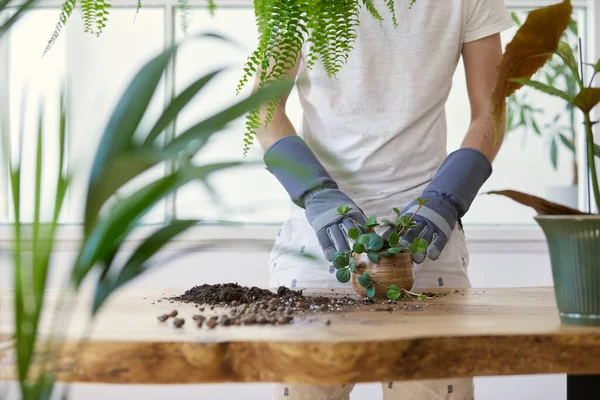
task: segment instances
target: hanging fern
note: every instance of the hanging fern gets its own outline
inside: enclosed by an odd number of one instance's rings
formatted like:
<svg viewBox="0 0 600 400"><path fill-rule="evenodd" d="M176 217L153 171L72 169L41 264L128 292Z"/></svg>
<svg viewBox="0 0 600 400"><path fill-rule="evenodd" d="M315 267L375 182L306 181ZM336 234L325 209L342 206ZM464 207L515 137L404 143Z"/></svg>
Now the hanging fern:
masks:
<svg viewBox="0 0 600 400"><path fill-rule="evenodd" d="M371 16L382 23L384 19L377 9L373 0L254 0L255 17L259 36L258 46L248 59L244 67L244 73L238 84L237 93L241 91L253 75L260 69L259 83L261 87L273 81L286 77L286 71L295 63L304 44L308 44L308 54L304 55L308 68L313 68L316 62L320 61L328 77L333 78L345 65L353 49L357 33L360 9L363 5ZM259 109L253 110L247 117L244 139L244 157L254 142L256 130L264 123L265 128L271 122L277 107L277 100L269 103L263 120ZM385 3L390 14L394 28L398 26L394 0L386 0ZM417 0L410 0L410 9Z"/></svg>
<svg viewBox="0 0 600 400"><path fill-rule="evenodd" d="M260 70L259 85L263 87L269 83L287 77L287 72L295 63L304 45L307 44L308 53L304 55L308 68L312 68L319 59L328 77L333 78L346 63L354 45L359 24L359 14L361 7L365 8L371 16L381 22L385 21L372 0L253 0L256 24L259 37L257 47L248 58L236 91L238 95L251 78ZM80 4L85 31L99 35L106 25L110 5L109 0L65 0L57 25L44 54L49 51L78 2ZM244 139L244 155L246 155L254 141L255 131L264 123L266 127L272 120L277 106L277 99L268 103L266 115L262 118L260 109L252 110L247 117ZM395 0L384 0L394 27L398 26L395 7ZM182 12L182 26L185 32L187 26L187 18L188 0L179 0L179 7ZM207 0L207 7L210 13L214 13L216 6L215 0ZM141 7L141 0L138 0L136 15ZM410 0L410 9L417 0Z"/></svg>
<svg viewBox="0 0 600 400"><path fill-rule="evenodd" d="M44 51L43 55L45 56L56 41L62 29L65 25L73 10L76 6L77 0L66 0L62 5L62 9L59 17L59 21L56 26L55 30L52 35Z"/></svg>
<svg viewBox="0 0 600 400"><path fill-rule="evenodd" d="M188 29L189 25L189 13L190 7L188 3L188 0L178 0L177 12L180 16L180 23L183 34L187 34Z"/></svg>

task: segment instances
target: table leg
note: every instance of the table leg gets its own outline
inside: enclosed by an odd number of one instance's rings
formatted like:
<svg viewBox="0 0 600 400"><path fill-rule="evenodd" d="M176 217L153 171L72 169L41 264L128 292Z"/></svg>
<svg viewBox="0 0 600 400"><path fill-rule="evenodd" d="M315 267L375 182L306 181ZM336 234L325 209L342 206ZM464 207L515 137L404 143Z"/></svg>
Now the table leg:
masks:
<svg viewBox="0 0 600 400"><path fill-rule="evenodd" d="M600 375L567 375L567 400L579 400L597 398L600 396Z"/></svg>

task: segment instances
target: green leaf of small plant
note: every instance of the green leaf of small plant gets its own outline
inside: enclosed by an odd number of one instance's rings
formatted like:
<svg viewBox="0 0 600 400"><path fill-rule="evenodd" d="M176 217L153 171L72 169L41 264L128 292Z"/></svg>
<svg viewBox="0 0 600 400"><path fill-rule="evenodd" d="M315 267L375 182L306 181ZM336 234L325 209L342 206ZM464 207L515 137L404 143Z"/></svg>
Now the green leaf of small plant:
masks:
<svg viewBox="0 0 600 400"><path fill-rule="evenodd" d="M338 269L341 268L345 267L349 265L349 261L348 256L345 252L341 251L339 251L335 253L333 257L333 261L334 267Z"/></svg>
<svg viewBox="0 0 600 400"><path fill-rule="evenodd" d="M377 219L376 215L372 215L374 216L369 217L366 223L367 227L372 226L378 225L377 220Z"/></svg>
<svg viewBox="0 0 600 400"><path fill-rule="evenodd" d="M358 278L359 283L362 287L366 288L371 284L371 280L364 275L359 275Z"/></svg>
<svg viewBox="0 0 600 400"><path fill-rule="evenodd" d="M360 236L357 241L358 243L363 245L364 246L368 246L370 242L370 234L364 234Z"/></svg>
<svg viewBox="0 0 600 400"><path fill-rule="evenodd" d="M421 253L425 253L429 244L427 240L418 238L416 238L414 242L414 243L417 247L417 252Z"/></svg>
<svg viewBox="0 0 600 400"><path fill-rule="evenodd" d="M403 216L399 217L397 221L400 226L404 227L408 226L411 222L411 217L408 215L401 215Z"/></svg>
<svg viewBox="0 0 600 400"><path fill-rule="evenodd" d="M380 258L379 254L374 252L369 252L368 255L369 260L374 263L375 263L379 262Z"/></svg>
<svg viewBox="0 0 600 400"><path fill-rule="evenodd" d="M398 234L399 233L394 232L390 235L388 240L391 247L396 247L399 242L400 238Z"/></svg>
<svg viewBox="0 0 600 400"><path fill-rule="evenodd" d="M351 208L347 205L342 205L337 208L338 213L345 216L352 208Z"/></svg>
<svg viewBox="0 0 600 400"><path fill-rule="evenodd" d="M419 300L423 301L427 299L427 297L422 293L420 293L418 297Z"/></svg>
<svg viewBox="0 0 600 400"><path fill-rule="evenodd" d="M416 200L418 205L421 206L422 206L429 202L429 199L427 199L417 198Z"/></svg>
<svg viewBox="0 0 600 400"><path fill-rule="evenodd" d="M363 244L359 243L354 243L353 246L353 251L358 254L361 254L365 252L366 250Z"/></svg>
<svg viewBox="0 0 600 400"><path fill-rule="evenodd" d="M366 289L366 291L367 297L371 298L374 297L375 293L375 289L374 285L369 285Z"/></svg>
<svg viewBox="0 0 600 400"><path fill-rule="evenodd" d="M372 251L378 251L383 248L384 243L384 239L380 236L376 234L371 234L369 240L368 249Z"/></svg>
<svg viewBox="0 0 600 400"><path fill-rule="evenodd" d="M360 231L356 228L352 228L348 230L348 235L351 239L356 240L358 239L360 235Z"/></svg>
<svg viewBox="0 0 600 400"><path fill-rule="evenodd" d="M382 219L382 221L381 221L383 225L390 226L395 226L395 223L391 221L386 219Z"/></svg>
<svg viewBox="0 0 600 400"><path fill-rule="evenodd" d="M386 294L387 298L394 301L399 299L402 295L402 293L399 288L395 285L391 285L388 290Z"/></svg>
<svg viewBox="0 0 600 400"><path fill-rule="evenodd" d="M385 252L381 252L380 255L384 257L389 257L393 255L392 253L388 251L383 251Z"/></svg>
<svg viewBox="0 0 600 400"><path fill-rule="evenodd" d="M397 247L393 247L389 249L388 252L394 255L400 253L402 249Z"/></svg>
<svg viewBox="0 0 600 400"><path fill-rule="evenodd" d="M395 207L394 206L393 211L399 216L400 216L400 212L401 213L399 209Z"/></svg>
<svg viewBox="0 0 600 400"><path fill-rule="evenodd" d="M336 276L337 280L342 283L346 283L350 280L351 276L351 272L348 268L337 269Z"/></svg>
<svg viewBox="0 0 600 400"><path fill-rule="evenodd" d="M355 271L356 266L355 261L353 257L352 256L349 260L349 266L350 272L354 273Z"/></svg>
<svg viewBox="0 0 600 400"><path fill-rule="evenodd" d="M410 252L410 253L414 254L419 252L419 249L417 245L413 244L409 244L408 247L407 247Z"/></svg>

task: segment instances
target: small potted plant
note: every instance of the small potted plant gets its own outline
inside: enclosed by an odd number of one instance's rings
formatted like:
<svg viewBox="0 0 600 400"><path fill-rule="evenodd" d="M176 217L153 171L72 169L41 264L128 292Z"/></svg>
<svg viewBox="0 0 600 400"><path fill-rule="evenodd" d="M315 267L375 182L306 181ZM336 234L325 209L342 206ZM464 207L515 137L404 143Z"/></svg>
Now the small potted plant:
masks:
<svg viewBox="0 0 600 400"><path fill-rule="evenodd" d="M352 280L352 286L357 293L364 297L371 298L396 300L404 298L410 299L417 298L421 300L432 297L411 292L414 284L414 271L412 254L419 252L425 254L428 244L426 240L418 238L406 246L400 246L400 239L407 230L416 226L413 220L414 216L428 200L417 198L418 208L412 215L401 215L400 209L392 208L397 216L395 222L383 218L379 223L376 216L372 216L362 225L347 215L353 209L347 205L338 208L338 213L348 218L367 233L361 234L357 228L349 229L348 236L353 241L351 251L337 251L333 257L333 264L336 269L336 277L339 282L346 283ZM386 229L386 235L379 235L375 229L380 227Z"/></svg>
<svg viewBox="0 0 600 400"><path fill-rule="evenodd" d="M578 63L571 47L560 38L571 22L572 4L566 0L561 3L534 10L508 45L499 68L496 86L492 99L497 128L501 125L505 98L526 85L549 95L561 98L580 111L582 116L586 141L586 156L589 180L593 189L593 198L590 194L589 204L595 203L600 211L600 191L594 157L599 157L598 146L594 144L593 129L599 122L592 119L592 111L600 102L600 88L592 87L595 75L600 74L600 60L592 64ZM508 190L489 192L506 196L520 203L534 208L538 214L535 219L544 232L549 246L555 293L561 321L568 324L600 326L600 215L584 212L520 192ZM558 58L571 71L577 82L577 93L573 95L539 81L529 79L554 56ZM584 64L592 70L589 84L583 77ZM579 45L579 58L583 59Z"/></svg>

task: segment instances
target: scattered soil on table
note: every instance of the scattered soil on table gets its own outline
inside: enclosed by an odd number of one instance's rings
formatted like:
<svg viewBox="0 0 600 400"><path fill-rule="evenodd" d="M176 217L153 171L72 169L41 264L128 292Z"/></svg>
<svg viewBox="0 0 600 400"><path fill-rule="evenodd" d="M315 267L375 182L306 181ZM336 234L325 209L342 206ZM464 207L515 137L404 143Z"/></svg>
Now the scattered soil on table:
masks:
<svg viewBox="0 0 600 400"><path fill-rule="evenodd" d="M265 289L241 286L235 283L213 284L206 284L193 287L180 295L164 299L173 302L194 304L198 314L191 316L198 328L214 329L218 326L260 325L283 325L291 323L298 317L305 319L321 314L339 313L351 309L369 311L418 311L428 308L428 304L419 300L405 302L375 300L366 298L361 300L355 296L345 296L325 293L307 296L300 290L293 290L282 286L275 292ZM224 308L219 314L209 316L201 313L206 309L214 310L215 307ZM174 310L168 317L175 317L178 312ZM324 324L331 325L331 320L324 320ZM433 293L423 293L428 296L433 296ZM406 303L420 303L410 305Z"/></svg>

